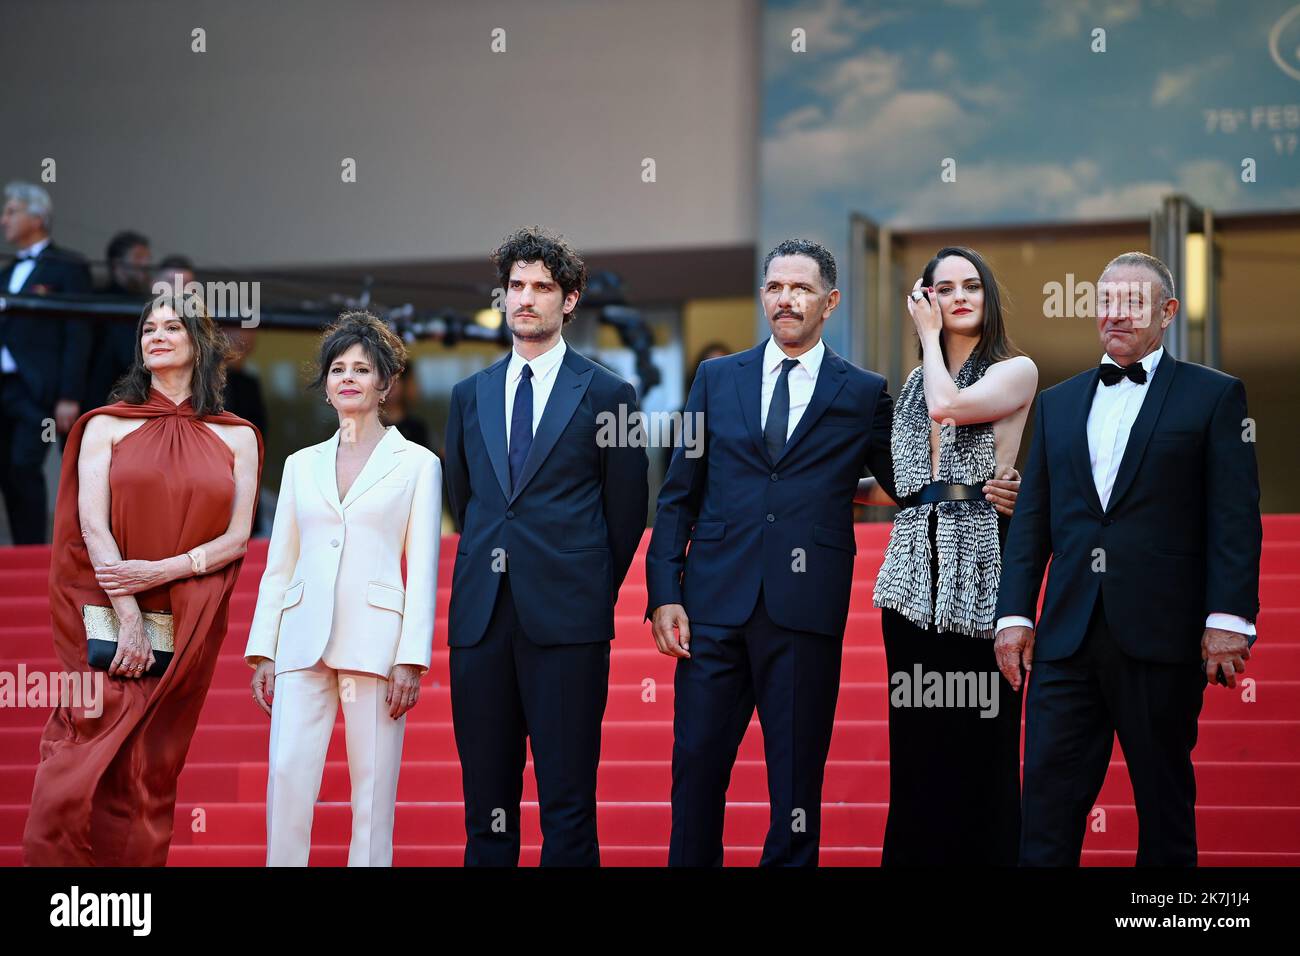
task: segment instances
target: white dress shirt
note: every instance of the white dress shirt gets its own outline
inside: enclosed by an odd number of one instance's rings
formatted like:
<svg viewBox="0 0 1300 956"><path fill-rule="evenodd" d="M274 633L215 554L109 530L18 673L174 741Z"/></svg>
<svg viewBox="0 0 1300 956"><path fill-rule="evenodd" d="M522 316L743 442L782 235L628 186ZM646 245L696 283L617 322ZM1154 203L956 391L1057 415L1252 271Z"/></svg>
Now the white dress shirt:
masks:
<svg viewBox="0 0 1300 956"><path fill-rule="evenodd" d="M50 243L51 238L47 237L19 251L23 255L28 257L16 261L10 274L7 292L16 295L22 288L35 268L36 258ZM6 346L0 346L0 373L12 373L18 371L16 362Z"/></svg>
<svg viewBox="0 0 1300 956"><path fill-rule="evenodd" d="M1103 510L1107 508L1132 428L1147 394L1154 371L1164 352L1162 346L1139 361L1147 373L1147 383L1140 384L1126 377L1114 385L1107 386L1098 381L1086 425L1088 448L1094 484ZM1205 626L1251 635L1257 633L1252 623L1236 615L1214 612L1208 615ZM998 619L996 631L1012 626L1034 627L1032 620L1021 616L1008 616ZM1119 365L1107 353L1101 360L1102 364Z"/></svg>
<svg viewBox="0 0 1300 956"><path fill-rule="evenodd" d="M554 347L531 360L526 360L516 351L512 350L507 369L505 389L505 423L507 449L509 444L515 396L521 379L521 373L525 364L531 366L533 399L532 408L532 434L536 435L546 404L558 375L558 370L567 347L562 336Z"/></svg>
<svg viewBox="0 0 1300 956"><path fill-rule="evenodd" d="M1126 377L1117 384L1108 386L1098 383L1086 424L1090 460L1095 487L1103 510L1107 507L1132 426L1142 406L1155 368L1163 354L1163 348L1159 348L1139 361L1147 373L1147 383L1139 384ZM1108 355L1104 355L1100 364L1119 365Z"/></svg>
<svg viewBox="0 0 1300 956"><path fill-rule="evenodd" d="M819 338L815 346L796 358L799 364L791 368L788 377L788 383L790 400L786 440L792 435L811 399L825 351L824 342ZM789 357L770 336L764 351L760 419L760 430L765 429L770 403L781 372L782 362Z"/></svg>

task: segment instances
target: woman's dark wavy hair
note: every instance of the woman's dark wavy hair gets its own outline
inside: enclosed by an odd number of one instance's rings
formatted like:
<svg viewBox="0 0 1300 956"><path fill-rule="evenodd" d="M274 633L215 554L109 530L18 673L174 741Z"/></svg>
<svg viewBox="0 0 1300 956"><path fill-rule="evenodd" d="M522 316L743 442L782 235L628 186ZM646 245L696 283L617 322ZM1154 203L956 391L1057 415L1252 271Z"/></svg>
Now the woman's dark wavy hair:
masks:
<svg viewBox="0 0 1300 956"><path fill-rule="evenodd" d="M490 257L497 270L500 289L507 289L511 270L516 262L527 263L541 261L566 296L575 290L581 295L587 284L587 270L584 262L574 249L561 237L538 226L522 228L505 239ZM576 310L576 304L574 310L564 314L563 321L566 325L571 320Z"/></svg>
<svg viewBox="0 0 1300 956"><path fill-rule="evenodd" d="M157 310L169 308L185 328L194 352L194 360L190 401L195 413L201 416L218 414L224 411L224 394L226 379L226 363L231 356L230 343L208 313L201 298L192 292L174 296L158 296L146 303L137 322L132 366L116 383L108 398L109 403L123 401L137 406L148 400L152 376L143 359L142 342L144 324Z"/></svg>
<svg viewBox="0 0 1300 956"><path fill-rule="evenodd" d="M380 319L372 313L358 310L341 313L337 321L325 329L320 341L316 374L309 387L323 390L331 366L339 356L355 345L360 344L379 377L381 390L386 392L405 369L408 357L407 350L401 339Z"/></svg>
<svg viewBox="0 0 1300 956"><path fill-rule="evenodd" d="M974 267L980 279L984 294L983 325L980 341L972 352L976 365L987 365L1023 354L1013 343L1006 332L1000 292L991 268L980 254L968 247L949 246L941 248L927 264L922 274L922 286L929 287L933 285L934 274L937 267L944 259L955 256L968 260ZM941 331L940 338L941 349L946 363L946 335ZM918 358L923 357L923 350L918 335L917 350Z"/></svg>

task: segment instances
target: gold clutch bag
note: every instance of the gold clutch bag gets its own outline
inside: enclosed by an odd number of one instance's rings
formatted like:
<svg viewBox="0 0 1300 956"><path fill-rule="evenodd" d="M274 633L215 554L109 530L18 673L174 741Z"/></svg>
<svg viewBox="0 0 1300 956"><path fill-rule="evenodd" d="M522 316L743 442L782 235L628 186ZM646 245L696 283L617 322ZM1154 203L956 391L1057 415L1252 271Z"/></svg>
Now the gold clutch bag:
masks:
<svg viewBox="0 0 1300 956"><path fill-rule="evenodd" d="M87 640L87 659L90 667L100 670L107 670L116 656L120 623L118 617L112 607L83 605L83 619ZM159 676L164 673L174 653L174 626L173 615L169 612L147 611L142 613L145 633L153 650L155 661L154 665L145 671L145 676Z"/></svg>

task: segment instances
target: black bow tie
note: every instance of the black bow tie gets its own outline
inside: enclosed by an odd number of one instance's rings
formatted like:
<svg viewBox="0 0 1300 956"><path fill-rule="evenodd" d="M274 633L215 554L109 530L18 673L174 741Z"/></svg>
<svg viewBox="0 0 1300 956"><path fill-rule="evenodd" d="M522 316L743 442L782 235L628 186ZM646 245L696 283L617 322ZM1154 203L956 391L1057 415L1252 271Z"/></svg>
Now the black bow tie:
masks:
<svg viewBox="0 0 1300 956"><path fill-rule="evenodd" d="M1123 379L1127 378L1138 384L1145 384L1147 380L1147 372L1140 362L1124 367L1108 362L1104 362L1099 365L1100 377L1105 386L1115 385Z"/></svg>
<svg viewBox="0 0 1300 956"><path fill-rule="evenodd" d="M31 259L35 259L37 257L37 253L31 252L20 252L16 254L19 261Z"/></svg>

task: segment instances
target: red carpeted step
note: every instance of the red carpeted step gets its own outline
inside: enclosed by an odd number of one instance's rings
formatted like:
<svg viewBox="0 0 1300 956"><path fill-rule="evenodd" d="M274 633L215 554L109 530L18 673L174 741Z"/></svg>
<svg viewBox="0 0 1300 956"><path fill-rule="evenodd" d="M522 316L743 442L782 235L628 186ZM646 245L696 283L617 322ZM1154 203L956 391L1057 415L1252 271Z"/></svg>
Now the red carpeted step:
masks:
<svg viewBox="0 0 1300 956"><path fill-rule="evenodd" d="M13 669L22 661L31 669L53 659L53 641L46 598L40 598L0 599L0 611L4 616L0 626L0 669ZM1255 649L1256 654L1288 646L1300 633L1300 608L1264 607L1259 619L1260 642ZM867 647L882 650L880 611L869 606L870 600L866 594L861 608L850 612L843 640L845 649ZM649 622L644 621L640 610L631 613L619 613L615 619L616 631L615 650L639 649L654 651ZM251 620L251 613L244 619L232 618L221 649L221 658L241 661ZM446 654L447 610L442 607L435 622L434 654ZM1299 667L1285 676L1300 680ZM1300 594L1300 576L1296 576L1296 591Z"/></svg>
<svg viewBox="0 0 1300 956"><path fill-rule="evenodd" d="M1300 720L1276 721L1202 720L1196 754L1199 759L1222 760L1272 761L1293 759L1300 750ZM190 761L226 761L264 757L268 730L265 716L257 723L199 724L189 754ZM639 720L604 722L601 753L604 759L670 759L673 727L667 720ZM885 720L857 720L837 719L831 742L831 756L838 759L885 759L888 751ZM404 755L418 759L455 759L456 751L450 722L430 722L407 727ZM35 758L38 736L29 728L0 728L0 750L12 763ZM761 734L756 717L739 750L742 757L759 760L762 755ZM344 739L341 726L336 726L329 753L342 760Z"/></svg>
<svg viewBox="0 0 1300 956"><path fill-rule="evenodd" d="M1198 799L1207 804L1250 806L1263 793L1300 793L1300 764L1292 762L1250 763L1198 761L1196 767ZM180 802L259 802L265 797L267 768L264 755L261 761L187 763L178 787ZM600 766L598 797L603 801L633 802L647 794L668 794L672 775L668 760L603 760ZM829 760L822 794L825 802L887 802L889 781L887 760ZM460 766L455 759L437 761L404 759L399 784L400 801L457 801L462 796ZM766 765L760 760L739 760L733 772L729 795L734 800L761 802L767 798ZM23 804L30 798L34 765L0 766L0 804ZM1104 806L1133 804L1132 790L1118 744L1098 804ZM341 759L328 762L322 780L320 799L326 802L347 802L351 796L347 764ZM524 799L536 800L536 787L530 760L525 773Z"/></svg>
<svg viewBox="0 0 1300 956"><path fill-rule="evenodd" d="M1260 674L1253 688L1226 689L1217 687L1206 690L1202 719L1280 720L1300 719L1300 681L1277 680ZM660 680L653 684L611 684L605 715L607 720L672 719L674 690L671 680ZM835 716L840 719L886 719L892 689L882 681L841 684ZM239 687L214 687L209 693L200 719L203 723L226 724L244 722L262 713L252 699L246 678ZM408 715L408 726L451 720L450 687L426 680L419 705ZM0 726L33 728L36 733L47 722L50 708L26 706L12 708ZM1265 671L1267 661L1254 661ZM1005 696L998 705L1010 706Z"/></svg>
<svg viewBox="0 0 1300 956"><path fill-rule="evenodd" d="M610 679L612 684L640 684L647 679L655 680L656 691L672 684L675 660L659 653L648 636L639 632L630 634L625 632L614 642L610 666ZM1261 681L1300 681L1300 643L1267 642L1269 631L1265 630L1254 650L1246 675L1256 681L1257 697L1265 696ZM849 683L883 682L888 676L878 626L874 637L860 636L846 640L842 654L842 682ZM45 680L62 669L50 650L48 631L43 631L39 638L46 648L39 656L20 656L0 652L0 671L15 680L22 674L25 681L38 672ZM253 672L242 658L243 642L232 635L227 637L225 651L217 662L212 689L248 688ZM430 669L423 682L426 689L449 682L448 650L444 647L434 647ZM1278 635L1281 640L1293 640L1300 635L1300 619L1296 627L1288 636ZM1270 627L1265 623L1273 617L1261 614L1261 629ZM37 643L37 637L27 634L23 639ZM5 720L4 708L0 708L0 727Z"/></svg>
<svg viewBox="0 0 1300 956"><path fill-rule="evenodd" d="M24 597L44 597L48 588L48 568L21 568L0 569L0 600L21 602ZM1300 572L1280 572L1261 575L1260 604L1266 608L1300 607ZM246 565L236 586L231 605L231 623L246 626L251 620L262 568ZM644 613L647 591L643 579L630 575L620 591L617 609L620 616L636 616ZM852 586L850 610L870 610L875 581L873 568L869 573L856 575ZM438 603L439 615L445 615L449 596L450 579L443 581L440 574ZM873 557L858 554L858 568L873 564ZM878 566L880 556L874 556L874 564ZM15 622L6 619L1 626Z"/></svg>
<svg viewBox="0 0 1300 956"><path fill-rule="evenodd" d="M1300 807L1223 807L1204 805L1197 807L1198 831L1220 830L1233 833L1233 849L1240 851L1300 852ZM178 804L172 845L209 845L254 844L265 839L265 807L256 803ZM617 833L620 844L666 847L671 813L667 801L624 803L605 801L598 807L599 827L606 834ZM398 803L394 835L395 843L451 845L464 837L463 806L458 802ZM879 846L883 835L887 807L882 803L824 804L822 812L822 845L828 847ZM1084 840L1088 849L1121 850L1137 845L1137 813L1131 806L1114 806L1097 815ZM761 845L769 825L769 809L765 802L730 802L723 836L727 844ZM346 803L324 803L316 805L312 839L325 844L347 844L351 830L351 809ZM16 845L20 840L26 807L0 806L0 845ZM522 811L522 840L527 843L540 842L536 802L526 802Z"/></svg>

